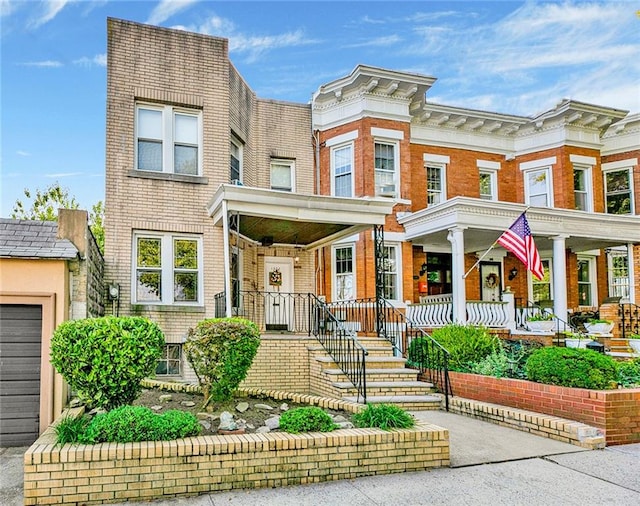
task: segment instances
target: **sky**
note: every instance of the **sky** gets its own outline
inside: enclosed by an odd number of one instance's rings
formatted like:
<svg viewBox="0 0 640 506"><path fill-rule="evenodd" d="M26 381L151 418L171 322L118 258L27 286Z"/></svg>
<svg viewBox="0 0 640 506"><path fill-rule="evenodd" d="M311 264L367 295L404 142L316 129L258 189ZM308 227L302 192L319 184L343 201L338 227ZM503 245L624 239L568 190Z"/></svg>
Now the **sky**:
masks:
<svg viewBox="0 0 640 506"><path fill-rule="evenodd" d="M1 217L9 217L16 199L26 201L23 189L43 189L58 182L86 209L105 197L106 17L113 17L229 38L230 59L258 97L307 103L319 86L350 73L359 64L420 73L438 78L427 94L427 100L448 105L528 116L553 108L563 97L640 113L640 1L559 1L555 2L465 1L324 1L270 2L183 0L139 1L101 0L0 0L0 131Z"/></svg>

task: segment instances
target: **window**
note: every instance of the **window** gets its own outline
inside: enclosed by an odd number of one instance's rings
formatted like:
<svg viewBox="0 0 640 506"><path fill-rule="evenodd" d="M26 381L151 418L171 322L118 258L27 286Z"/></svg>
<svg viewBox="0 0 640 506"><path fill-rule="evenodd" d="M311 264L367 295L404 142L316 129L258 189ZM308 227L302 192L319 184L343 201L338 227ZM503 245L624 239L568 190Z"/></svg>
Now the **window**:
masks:
<svg viewBox="0 0 640 506"><path fill-rule="evenodd" d="M626 300L630 298L629 269L629 256L626 248L613 248L607 251L608 273L608 291L609 297L620 297Z"/></svg>
<svg viewBox="0 0 640 506"><path fill-rule="evenodd" d="M595 294L595 288L594 284L595 274L594 258L578 257L577 263L578 277L578 306L592 306L597 305Z"/></svg>
<svg viewBox="0 0 640 506"><path fill-rule="evenodd" d="M427 176L427 205L433 205L444 202L444 168L437 166L426 166Z"/></svg>
<svg viewBox="0 0 640 506"><path fill-rule="evenodd" d="M332 148L332 168L333 178L332 182L333 190L333 195L338 196L353 197L353 145L350 144Z"/></svg>
<svg viewBox="0 0 640 506"><path fill-rule="evenodd" d="M201 141L201 113L165 106L138 105L136 111L136 136L137 140L136 147L137 170L191 175L200 175Z"/></svg>
<svg viewBox="0 0 640 506"><path fill-rule="evenodd" d="M354 265L354 245L345 245L335 246L333 250L334 278L333 282L334 288L333 300L351 300L355 298Z"/></svg>
<svg viewBox="0 0 640 506"><path fill-rule="evenodd" d="M551 260L542 260L542 264L544 271L544 277L542 280L538 280L535 276L531 276L532 284L532 292L533 296L532 298L534 302L539 303L540 301L551 300L553 299L553 293L551 264Z"/></svg>
<svg viewBox="0 0 640 506"><path fill-rule="evenodd" d="M389 143L375 142L374 147L374 154L375 158L374 162L375 176L375 196L394 197L398 197L396 158L395 153L397 145Z"/></svg>
<svg viewBox="0 0 640 506"><path fill-rule="evenodd" d="M400 273L400 252L399 245L385 245L383 250L384 254L383 264L384 290L384 297L388 300L397 301L401 300Z"/></svg>
<svg viewBox="0 0 640 506"><path fill-rule="evenodd" d="M550 180L550 172L549 168L539 169L526 171L524 175L525 179L525 189L526 203L532 206L543 207L552 207L551 190L552 186Z"/></svg>
<svg viewBox="0 0 640 506"><path fill-rule="evenodd" d="M289 160L271 160L271 189L290 192L294 191L293 181L294 181L293 161Z"/></svg>
<svg viewBox="0 0 640 506"><path fill-rule="evenodd" d="M496 183L496 175L495 171L491 171L481 170L479 174L480 190L480 198L484 200L497 200Z"/></svg>
<svg viewBox="0 0 640 506"><path fill-rule="evenodd" d="M236 137L232 135L230 143L230 172L229 179L231 183L238 184L242 182L242 172L243 150L243 145Z"/></svg>
<svg viewBox="0 0 640 506"><path fill-rule="evenodd" d="M612 170L604 172L605 186L606 212L610 214L632 214L633 212L631 177L631 171L628 169Z"/></svg>
<svg viewBox="0 0 640 506"><path fill-rule="evenodd" d="M241 300L240 287L240 261L239 250L237 247L233 247L230 258L231 264L230 268L232 303L234 314L240 314L240 304Z"/></svg>
<svg viewBox="0 0 640 506"><path fill-rule="evenodd" d="M590 181L590 170L589 168L574 166L573 172L574 186L574 201L576 210L589 211L591 210Z"/></svg>
<svg viewBox="0 0 640 506"><path fill-rule="evenodd" d="M166 344L164 347L162 356L157 363L156 371L156 375L163 376L177 376L181 374L181 345L177 344Z"/></svg>
<svg viewBox="0 0 640 506"><path fill-rule="evenodd" d="M201 289L202 281L201 240L193 236L176 236L168 234L151 234L135 233L134 238L134 291L132 299L135 303L180 304L198 304L202 301Z"/></svg>

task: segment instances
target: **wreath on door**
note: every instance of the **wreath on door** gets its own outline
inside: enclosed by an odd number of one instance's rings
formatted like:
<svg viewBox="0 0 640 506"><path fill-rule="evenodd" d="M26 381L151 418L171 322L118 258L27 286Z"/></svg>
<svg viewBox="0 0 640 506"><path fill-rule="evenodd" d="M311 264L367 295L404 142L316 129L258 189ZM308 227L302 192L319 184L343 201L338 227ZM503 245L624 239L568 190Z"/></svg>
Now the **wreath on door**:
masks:
<svg viewBox="0 0 640 506"><path fill-rule="evenodd" d="M485 287L490 288L494 288L498 286L499 278L497 274L495 273L489 273L485 278Z"/></svg>
<svg viewBox="0 0 640 506"><path fill-rule="evenodd" d="M282 282L282 274L278 267L273 269L273 270L269 272L269 284L273 286L281 286Z"/></svg>

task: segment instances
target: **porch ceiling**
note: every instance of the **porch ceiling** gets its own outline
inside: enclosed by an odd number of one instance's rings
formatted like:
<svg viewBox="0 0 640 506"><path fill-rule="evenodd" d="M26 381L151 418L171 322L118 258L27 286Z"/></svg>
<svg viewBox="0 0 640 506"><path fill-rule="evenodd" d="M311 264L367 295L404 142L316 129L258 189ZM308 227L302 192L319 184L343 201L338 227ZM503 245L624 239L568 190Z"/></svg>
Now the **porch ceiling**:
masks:
<svg viewBox="0 0 640 506"><path fill-rule="evenodd" d="M566 247L574 252L582 252L633 243L640 243L640 216L632 215L617 215L551 208L529 207L521 204L498 202L462 197L456 197L441 204L402 217L399 221L405 228L407 239L429 251L451 252L451 245L447 238L449 230L458 227L464 229L464 244L465 252L485 252L526 208L528 221L537 246L541 252L550 253L553 248L553 237L564 236Z"/></svg>
<svg viewBox="0 0 640 506"><path fill-rule="evenodd" d="M238 215L240 219L240 234L262 244L266 239L276 244L296 245L307 249L313 249L345 236L351 235L376 225L384 225L385 217L393 211L394 200L384 198L349 198L293 193L252 187L223 184L218 189L209 203L208 210L217 226L222 226L225 212L230 216Z"/></svg>

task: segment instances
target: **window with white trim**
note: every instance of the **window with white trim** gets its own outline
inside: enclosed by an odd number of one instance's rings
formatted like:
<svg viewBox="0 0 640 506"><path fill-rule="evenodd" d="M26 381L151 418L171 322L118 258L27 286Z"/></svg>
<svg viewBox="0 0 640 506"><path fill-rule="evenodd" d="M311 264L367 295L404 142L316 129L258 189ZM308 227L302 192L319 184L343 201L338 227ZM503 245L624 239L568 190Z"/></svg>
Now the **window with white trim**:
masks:
<svg viewBox="0 0 640 506"><path fill-rule="evenodd" d="M333 246L333 300L350 300L355 299L355 246L351 244Z"/></svg>
<svg viewBox="0 0 640 506"><path fill-rule="evenodd" d="M230 172L229 179L232 184L242 184L243 168L243 143L239 139L232 135L230 142Z"/></svg>
<svg viewBox="0 0 640 506"><path fill-rule="evenodd" d="M133 254L134 264L133 274L134 278L132 299L134 303L145 304L167 304L198 305L202 304L202 242L199 236L136 232L134 236Z"/></svg>
<svg viewBox="0 0 640 506"><path fill-rule="evenodd" d="M588 211L592 211L591 179L591 167L574 165L573 169L574 191L574 202L576 210Z"/></svg>
<svg viewBox="0 0 640 506"><path fill-rule="evenodd" d="M597 301L595 283L595 259L591 257L578 256L577 262L578 280L578 306L592 306L597 305Z"/></svg>
<svg viewBox="0 0 640 506"><path fill-rule="evenodd" d="M538 280L535 276L530 276L532 288L532 300L537 303L541 301L552 300L553 298L552 269L551 260L545 259L541 260L544 272L544 276L542 280Z"/></svg>
<svg viewBox="0 0 640 506"><path fill-rule="evenodd" d="M143 171L189 175L201 175L201 170L202 143L201 138L201 112L167 105L161 106L138 104L136 108L136 169Z"/></svg>
<svg viewBox="0 0 640 506"><path fill-rule="evenodd" d="M294 185L295 177L293 160L272 159L270 164L271 184L271 189L290 192L294 191Z"/></svg>
<svg viewBox="0 0 640 506"><path fill-rule="evenodd" d="M401 285L401 250L399 244L385 244L383 251L383 263L384 291L384 298L393 301L401 301L402 294Z"/></svg>
<svg viewBox="0 0 640 506"><path fill-rule="evenodd" d="M333 196L353 197L353 143L348 144L334 147L331 150L332 189Z"/></svg>
<svg viewBox="0 0 640 506"><path fill-rule="evenodd" d="M603 171L605 187L605 195L606 213L613 214L633 214L633 197L631 173L630 168L623 168L623 169Z"/></svg>
<svg viewBox="0 0 640 506"><path fill-rule="evenodd" d="M629 257L627 247L625 247L607 249L608 279L608 293L609 297L620 297L626 300L630 298L629 267Z"/></svg>
<svg viewBox="0 0 640 506"><path fill-rule="evenodd" d="M525 201L528 205L540 207L553 207L551 176L550 167L535 169L524 171L525 187Z"/></svg>
<svg viewBox="0 0 640 506"><path fill-rule="evenodd" d="M445 201L445 165L430 163L426 165L427 183L427 205L433 205L441 203Z"/></svg>
<svg viewBox="0 0 640 506"><path fill-rule="evenodd" d="M495 170L488 170L484 169L479 171L480 194L480 198L484 200L497 200L497 176Z"/></svg>
<svg viewBox="0 0 640 506"><path fill-rule="evenodd" d="M396 152L397 144L393 143L376 141L374 144L374 159L375 181L375 196L398 197L398 169Z"/></svg>
<svg viewBox="0 0 640 506"><path fill-rule="evenodd" d="M182 346L179 344L165 344L161 358L158 361L156 368L156 376L179 376L181 373L181 364Z"/></svg>

